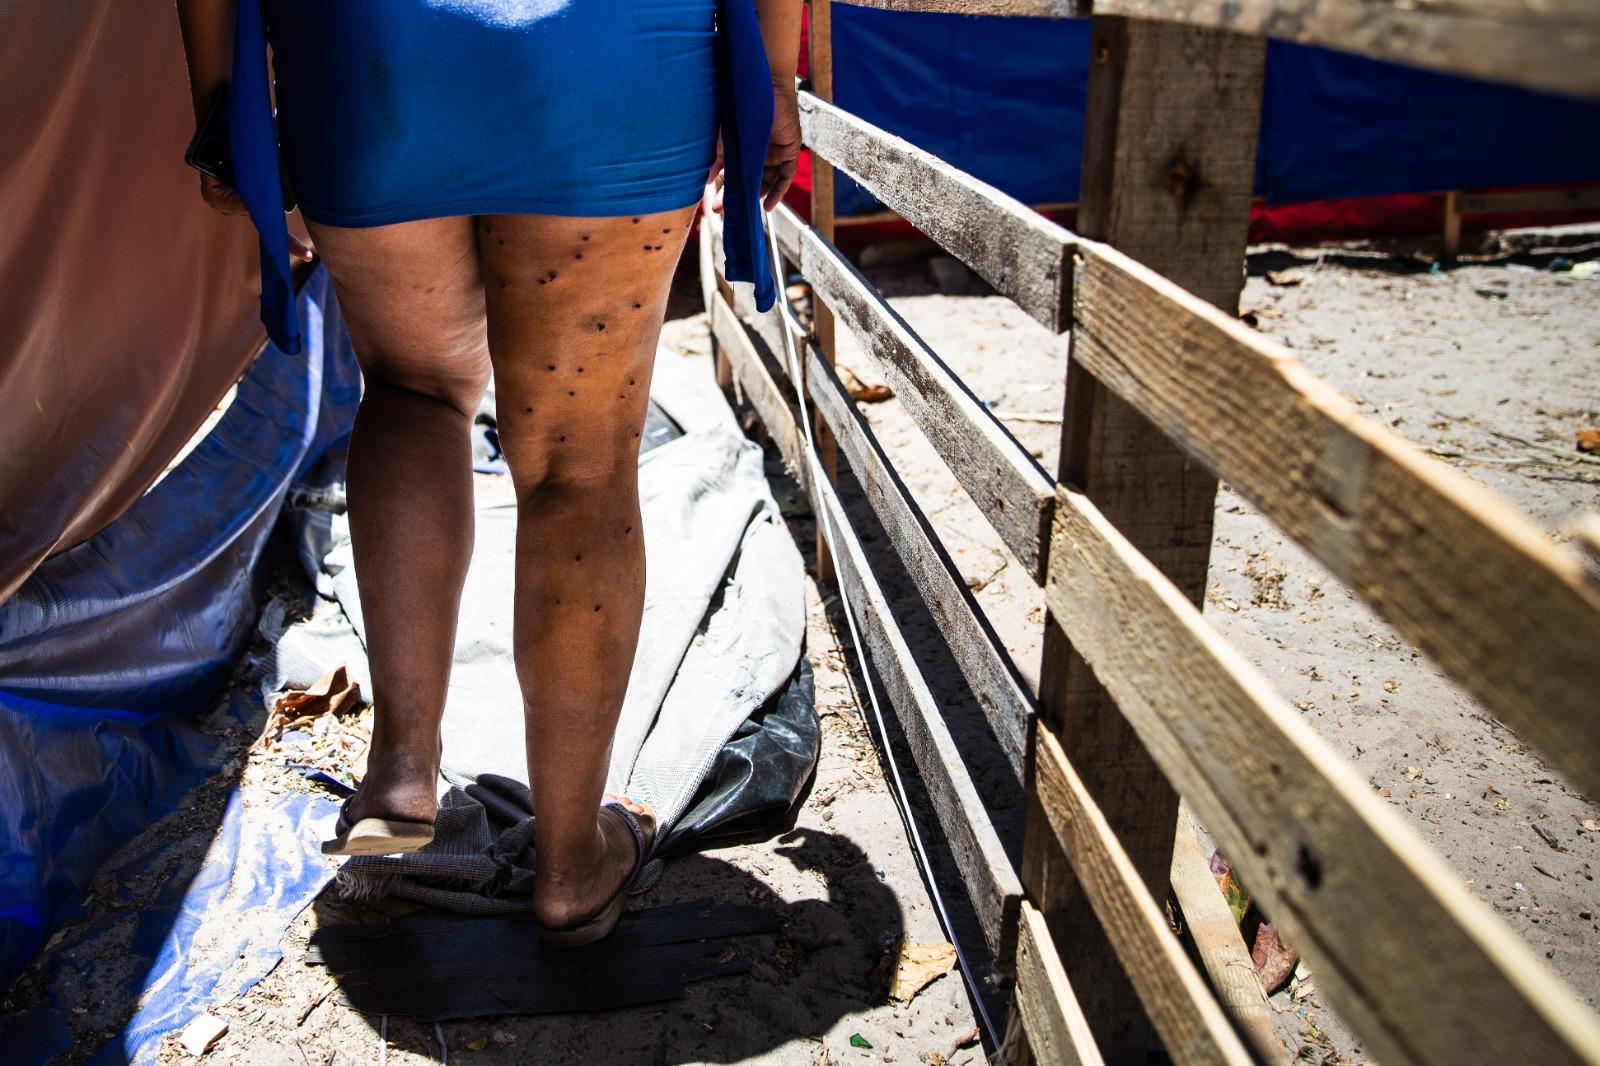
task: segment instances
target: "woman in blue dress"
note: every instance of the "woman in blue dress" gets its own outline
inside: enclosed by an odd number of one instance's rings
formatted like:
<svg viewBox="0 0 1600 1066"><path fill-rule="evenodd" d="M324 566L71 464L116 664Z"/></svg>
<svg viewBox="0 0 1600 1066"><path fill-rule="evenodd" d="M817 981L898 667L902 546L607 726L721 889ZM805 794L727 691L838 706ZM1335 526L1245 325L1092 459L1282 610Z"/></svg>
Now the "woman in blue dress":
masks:
<svg viewBox="0 0 1600 1066"><path fill-rule="evenodd" d="M470 426L493 369L499 435L519 500L514 647L524 700L539 868L533 905L548 940L580 944L609 933L655 837L651 812L623 797L602 797L607 761L639 634L645 564L635 472L652 366L670 283L707 177L725 165L730 275L757 282L758 304L771 303L773 283L759 254L760 209L773 207L791 182L800 139L794 88L801 0L178 0L197 119L231 82L235 189L204 177L203 197L226 214L248 211L262 233L264 319L275 341L291 350L299 341L285 282L289 256L311 257L284 232L276 169L277 150L317 251L331 274L366 383L348 452L348 506L377 711L367 776L324 850L343 855L413 851L431 841L443 711L460 595L474 540ZM278 118L274 133L264 70L270 44Z"/></svg>

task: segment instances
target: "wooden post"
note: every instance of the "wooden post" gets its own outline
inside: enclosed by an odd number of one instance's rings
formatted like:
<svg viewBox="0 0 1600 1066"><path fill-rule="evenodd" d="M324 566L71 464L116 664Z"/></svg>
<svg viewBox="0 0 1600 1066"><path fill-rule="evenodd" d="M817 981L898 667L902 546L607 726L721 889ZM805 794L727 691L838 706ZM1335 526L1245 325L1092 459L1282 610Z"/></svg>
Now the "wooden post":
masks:
<svg viewBox="0 0 1600 1066"><path fill-rule="evenodd" d="M811 91L820 98L831 102L833 97L831 23L831 0L809 0L808 38ZM831 244L835 234L834 201L834 173L832 165L813 152L811 156L811 223ZM836 364L834 318L830 309L813 294L811 304L816 342L824 361L831 366ZM837 477L837 445L831 431L819 414L813 414L813 431L821 462L831 481ZM816 578L819 583L833 581L834 567L826 545L819 516L816 545ZM783 282L781 276L777 281L781 289Z"/></svg>
<svg viewBox="0 0 1600 1066"><path fill-rule="evenodd" d="M1258 127L1265 44L1262 39L1178 24L1093 17L1079 231L1124 251L1233 314L1241 291ZM1059 478L1082 489L1131 541L1198 604L1204 596L1217 482L1138 414L1069 358ZM1052 727L1156 899L1167 898L1178 808L1176 795L1131 728L1052 619L1047 619L1041 678L1041 719ZM1107 1063L1142 1063L1154 1037L1137 998L1035 801L1030 808L1023 860L1023 883L1043 914Z"/></svg>
<svg viewBox="0 0 1600 1066"><path fill-rule="evenodd" d="M1443 258L1448 261L1456 258L1460 250L1462 222L1458 192L1452 190L1445 193L1443 232Z"/></svg>

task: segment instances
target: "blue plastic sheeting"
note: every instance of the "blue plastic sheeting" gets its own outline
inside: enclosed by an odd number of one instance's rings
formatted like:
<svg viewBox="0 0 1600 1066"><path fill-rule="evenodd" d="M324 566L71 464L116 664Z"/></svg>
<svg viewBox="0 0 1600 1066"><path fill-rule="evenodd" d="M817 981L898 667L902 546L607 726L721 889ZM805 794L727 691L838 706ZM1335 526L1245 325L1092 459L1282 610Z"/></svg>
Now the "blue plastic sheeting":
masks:
<svg viewBox="0 0 1600 1066"><path fill-rule="evenodd" d="M51 989L74 989L90 995L101 1010L138 1006L124 1028L88 1061L95 1066L155 1063L166 1033L178 1031L209 1004L242 994L267 974L282 957L281 942L287 928L332 878L335 868L318 850L317 838L329 833L339 805L332 797L290 792L246 807L237 790L230 795L223 821L193 876L167 879L150 902L136 910L120 907L53 946L48 956L47 977ZM70 1012L78 997L51 996L0 1032L7 1063L44 1064L71 1049L73 1040ZM122 886L185 861L181 853L192 841L181 837L163 849L138 855L108 872L113 882ZM133 902L124 887L118 903Z"/></svg>
<svg viewBox="0 0 1600 1066"><path fill-rule="evenodd" d="M1600 180L1600 104L1393 65L1342 53L1273 41L1269 43L1256 191L1272 203L1468 188ZM841 5L833 10L834 90L840 106L926 149L1029 204L1077 201L1090 24L1085 20L1052 20L901 13ZM882 208L869 194L840 175L837 197L839 214L865 214Z"/></svg>
<svg viewBox="0 0 1600 1066"><path fill-rule="evenodd" d="M216 743L189 724L226 684L258 617L262 555L288 489L312 475L325 453L341 451L359 400L359 374L325 273L318 271L298 296L306 340L304 353L291 356L269 344L241 381L234 401L205 439L130 510L87 542L46 561L0 610L0 989L7 988L52 931L74 911L96 869L136 833L171 809L181 795L215 769Z"/></svg>

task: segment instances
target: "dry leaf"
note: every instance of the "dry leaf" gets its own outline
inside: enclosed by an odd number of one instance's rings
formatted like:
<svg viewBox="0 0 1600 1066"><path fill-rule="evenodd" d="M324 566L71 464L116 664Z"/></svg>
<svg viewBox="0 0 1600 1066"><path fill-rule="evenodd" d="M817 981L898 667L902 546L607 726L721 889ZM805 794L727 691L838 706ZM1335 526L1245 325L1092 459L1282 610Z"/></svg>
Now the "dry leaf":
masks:
<svg viewBox="0 0 1600 1066"><path fill-rule="evenodd" d="M893 397L893 391L885 384L866 385L847 367L837 367L838 377L853 400L864 403L877 403L887 401Z"/></svg>
<svg viewBox="0 0 1600 1066"><path fill-rule="evenodd" d="M1577 430L1576 443L1578 451L1593 454L1600 454L1600 428L1592 427Z"/></svg>
<svg viewBox="0 0 1600 1066"><path fill-rule="evenodd" d="M890 985L890 997L895 1000L908 1003L924 988L934 980L953 969L956 961L955 949L949 942L919 945L906 945L902 948L897 966Z"/></svg>

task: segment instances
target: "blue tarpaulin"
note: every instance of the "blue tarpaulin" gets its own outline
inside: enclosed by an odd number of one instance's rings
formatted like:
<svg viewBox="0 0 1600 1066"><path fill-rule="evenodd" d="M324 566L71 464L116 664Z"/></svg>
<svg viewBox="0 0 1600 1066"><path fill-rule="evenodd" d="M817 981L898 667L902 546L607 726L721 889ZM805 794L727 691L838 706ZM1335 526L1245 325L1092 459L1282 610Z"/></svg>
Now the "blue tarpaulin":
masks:
<svg viewBox="0 0 1600 1066"><path fill-rule="evenodd" d="M267 974L281 957L284 931L333 877L333 865L319 853L317 838L330 833L338 802L327 796L292 791L247 805L235 790L194 874L164 879L154 899L134 907L127 888L120 888L116 907L55 945L47 955L47 979L52 990L72 990L71 998L53 994L0 1031L6 1063L42 1064L53 1060L73 1047L72 1008L87 1002L137 1005L127 1023L88 1060L91 1066L154 1063L167 1033L178 1031L210 1003L242 994ZM162 877L189 864L182 853L191 841L181 838L135 856L108 871L110 882L123 887L152 872Z"/></svg>
<svg viewBox="0 0 1600 1066"><path fill-rule="evenodd" d="M298 296L306 337L305 352L291 356L268 344L241 381L234 401L200 444L130 510L88 541L45 562L0 610L0 989L7 988L55 928L76 912L95 871L125 842L172 808L184 793L217 768L218 743L192 723L224 688L258 618L263 555L286 494L299 480L315 477L323 457L343 447L359 398L359 373L325 274L318 271Z"/></svg>
<svg viewBox="0 0 1600 1066"><path fill-rule="evenodd" d="M1600 104L1389 64L1334 51L1273 41L1268 48L1256 191L1271 203L1600 179ZM912 142L1029 204L1064 203L1078 200L1090 23L1085 20L1051 20L892 12L842 5L833 8L834 92L840 106ZM840 214L862 214L882 209L867 193L841 176L837 195Z"/></svg>

